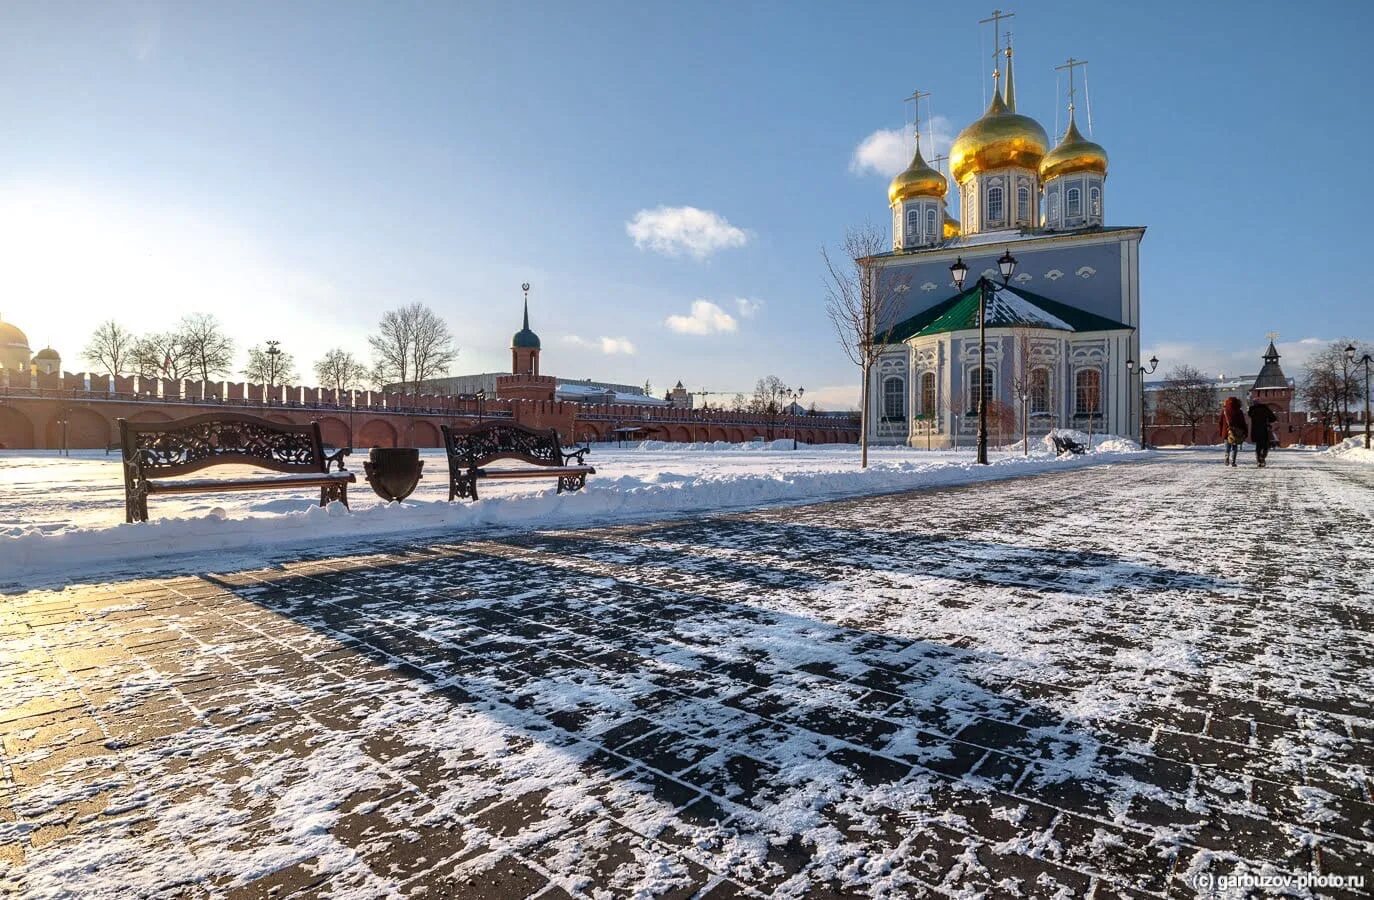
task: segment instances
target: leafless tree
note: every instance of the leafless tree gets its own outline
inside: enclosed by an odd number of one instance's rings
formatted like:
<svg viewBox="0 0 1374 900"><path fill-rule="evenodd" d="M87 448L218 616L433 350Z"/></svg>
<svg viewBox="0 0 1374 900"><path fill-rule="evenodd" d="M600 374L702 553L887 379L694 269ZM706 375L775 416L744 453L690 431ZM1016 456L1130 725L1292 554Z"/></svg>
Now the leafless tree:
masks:
<svg viewBox="0 0 1374 900"><path fill-rule="evenodd" d="M368 339L374 353L374 373L377 381L398 383L412 392L418 392L420 382L446 373L458 354L447 325L428 307L419 302L384 313L377 332Z"/></svg>
<svg viewBox="0 0 1374 900"><path fill-rule="evenodd" d="M265 349L256 345L248 349L248 362L242 373L250 383L263 384L270 386L283 384L294 381L298 378L293 355L280 349L275 353L270 352L271 345L269 341L269 348Z"/></svg>
<svg viewBox="0 0 1374 900"><path fill-rule="evenodd" d="M1090 380L1081 388L1076 387L1077 395L1075 401L1082 400L1083 407L1087 412L1087 448L1091 451L1093 444L1094 427L1097 419L1101 414L1102 398L1102 387L1101 370L1098 370L1099 376L1096 380Z"/></svg>
<svg viewBox="0 0 1374 900"><path fill-rule="evenodd" d="M192 372L190 357L179 331L153 333L139 338L135 341L131 359L132 367L143 377L156 377L174 380L182 379Z"/></svg>
<svg viewBox="0 0 1374 900"><path fill-rule="evenodd" d="M987 415L990 429L995 429L997 433L997 444L999 448L1005 446L1005 434L1014 433L1017 426L1017 417L1015 405L1003 399L995 399L988 402Z"/></svg>
<svg viewBox="0 0 1374 900"><path fill-rule="evenodd" d="M827 294L826 310L846 355L860 370L862 379L860 421L861 466L867 468L871 381L871 371L885 345L885 337L878 329L890 329L899 310L901 301L908 288L909 278L889 274L885 278L876 265L874 258L886 248L886 237L876 226L868 225L847 232L839 248L842 259L833 260L825 247L821 252L826 271L825 278Z"/></svg>
<svg viewBox="0 0 1374 900"><path fill-rule="evenodd" d="M314 364L314 371L320 386L342 392L361 388L369 375L367 366L350 352L340 348L335 348L326 352L324 356Z"/></svg>
<svg viewBox="0 0 1374 900"><path fill-rule="evenodd" d="M730 410L738 412L745 411L748 407L748 401L746 397L743 393L736 393L731 400Z"/></svg>
<svg viewBox="0 0 1374 900"><path fill-rule="evenodd" d="M186 316L181 321L176 332L187 361L188 374L199 373L202 381L230 374L233 358L233 341L226 335L217 319L213 315L197 313Z"/></svg>
<svg viewBox="0 0 1374 900"><path fill-rule="evenodd" d="M112 319L99 324L92 334L83 352L84 358L90 363L104 369L112 376L120 376L132 365L137 337Z"/></svg>
<svg viewBox="0 0 1374 900"><path fill-rule="evenodd" d="M1189 365L1180 365L1169 371L1158 393L1157 408L1174 423L1186 425L1190 428L1191 442L1197 444L1197 426L1218 414L1220 398L1216 385L1196 367Z"/></svg>
<svg viewBox="0 0 1374 900"><path fill-rule="evenodd" d="M1361 371L1347 360L1345 350L1347 346L1356 346L1355 359L1360 359L1366 352L1374 352L1368 345L1355 343L1347 338L1331 344L1309 360L1301 386L1302 399L1327 430L1337 430L1347 436L1350 428L1350 405L1363 401L1363 384Z"/></svg>
<svg viewBox="0 0 1374 900"><path fill-rule="evenodd" d="M1011 329L1014 342L1014 350L1011 387L1014 396L1019 403L1023 433L1023 456L1028 455L1030 418L1029 413L1032 385L1032 363L1030 342L1033 330L1024 326L1016 326Z"/></svg>

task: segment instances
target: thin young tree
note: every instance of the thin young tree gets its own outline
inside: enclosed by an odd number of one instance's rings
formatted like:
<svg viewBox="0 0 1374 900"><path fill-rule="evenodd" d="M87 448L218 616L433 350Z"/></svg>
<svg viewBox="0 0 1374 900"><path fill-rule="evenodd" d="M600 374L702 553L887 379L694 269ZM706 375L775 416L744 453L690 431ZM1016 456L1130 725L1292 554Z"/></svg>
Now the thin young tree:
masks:
<svg viewBox="0 0 1374 900"><path fill-rule="evenodd" d="M418 302L384 313L376 334L368 338L374 354L374 371L377 382L400 384L403 390L418 392L420 382L445 374L459 353L447 326L428 306Z"/></svg>
<svg viewBox="0 0 1374 900"><path fill-rule="evenodd" d="M314 371L320 386L340 392L361 388L368 377L368 367L350 352L341 348L333 348L326 352L324 356L314 364Z"/></svg>
<svg viewBox="0 0 1374 900"><path fill-rule="evenodd" d="M274 342L270 342L267 349L257 345L249 348L247 364L242 373L249 382L272 386L295 381L298 377L293 355L276 347Z"/></svg>
<svg viewBox="0 0 1374 900"><path fill-rule="evenodd" d="M1023 456L1027 456L1029 448L1029 428L1030 424L1029 407L1032 389L1032 367L1031 346L1032 329L1024 326L1016 326L1011 329L1014 342L1014 351L1011 384L1012 391L1020 406L1023 435Z"/></svg>
<svg viewBox="0 0 1374 900"><path fill-rule="evenodd" d="M908 278L881 273L874 258L886 248L885 235L872 224L847 232L839 247L840 259L833 259L827 249L822 248L827 296L826 311L845 354L859 368L862 379L860 421L861 467L867 468L872 369L886 345L885 332L893 326L903 296L909 287Z"/></svg>
<svg viewBox="0 0 1374 900"><path fill-rule="evenodd" d="M1178 424L1187 425L1190 429L1191 443L1197 444L1197 429L1200 424L1213 418L1218 412L1220 397L1216 384L1193 365L1180 365L1169 371L1158 393L1158 409Z"/></svg>
<svg viewBox="0 0 1374 900"><path fill-rule="evenodd" d="M137 337L130 331L112 319L101 323L92 334L83 352L83 357L90 363L106 370L110 376L116 377L124 374L132 364Z"/></svg>
<svg viewBox="0 0 1374 900"><path fill-rule="evenodd" d="M217 319L211 314L196 313L185 316L181 321L176 331L180 345L183 349L189 370L200 375L202 381L208 381L212 378L228 375L232 368L234 346L232 339L226 335Z"/></svg>

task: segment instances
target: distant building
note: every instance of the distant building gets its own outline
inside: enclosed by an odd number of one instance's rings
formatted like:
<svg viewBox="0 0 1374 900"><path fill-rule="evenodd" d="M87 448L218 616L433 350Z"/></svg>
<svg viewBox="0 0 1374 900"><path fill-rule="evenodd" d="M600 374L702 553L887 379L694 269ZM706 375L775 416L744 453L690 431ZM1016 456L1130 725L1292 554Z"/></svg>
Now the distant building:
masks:
<svg viewBox="0 0 1374 900"><path fill-rule="evenodd" d="M0 321L0 372L8 373L12 384L16 372L23 376L60 374L61 370L61 356L53 347L45 347L32 356L27 337L23 331L13 324Z"/></svg>

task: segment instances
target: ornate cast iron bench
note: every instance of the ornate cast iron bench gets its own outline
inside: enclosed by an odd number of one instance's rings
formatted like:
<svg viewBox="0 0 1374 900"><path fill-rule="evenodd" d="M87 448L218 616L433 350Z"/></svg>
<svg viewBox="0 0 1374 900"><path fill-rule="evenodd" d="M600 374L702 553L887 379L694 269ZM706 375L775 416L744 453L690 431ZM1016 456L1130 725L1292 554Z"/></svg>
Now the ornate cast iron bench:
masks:
<svg viewBox="0 0 1374 900"><path fill-rule="evenodd" d="M538 430L512 423L493 423L457 429L441 425L449 466L450 488L449 499L477 499L477 480L482 479L498 479L544 477L558 477L558 492L579 490L586 485L587 476L595 474L595 468L585 464L583 458L590 448L580 448L570 451L562 450L556 429ZM517 459L530 464L535 468L489 468L488 464L499 459Z"/></svg>
<svg viewBox="0 0 1374 900"><path fill-rule="evenodd" d="M1068 452L1076 455L1080 455L1084 453L1085 449L1083 445L1069 438L1061 438L1059 435L1051 433L1051 437L1058 453L1062 454Z"/></svg>
<svg viewBox="0 0 1374 900"><path fill-rule="evenodd" d="M302 425L283 425L245 414L213 413L166 422L142 423L118 419L124 470L127 522L148 520L147 499L150 494L176 494L319 487L321 507L336 499L347 505L347 484L355 482L355 474L343 470L343 457L351 451L343 448L329 455L324 452L318 422ZM220 465L247 465L287 474L225 479L175 480L179 476ZM330 463L337 463L338 471L330 472Z"/></svg>

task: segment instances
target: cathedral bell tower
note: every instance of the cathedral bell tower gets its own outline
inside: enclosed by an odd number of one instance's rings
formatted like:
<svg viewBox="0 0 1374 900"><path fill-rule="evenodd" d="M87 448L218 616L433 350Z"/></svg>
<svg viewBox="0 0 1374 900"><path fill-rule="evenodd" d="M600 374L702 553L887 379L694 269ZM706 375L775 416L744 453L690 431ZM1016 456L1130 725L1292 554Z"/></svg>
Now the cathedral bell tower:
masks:
<svg viewBox="0 0 1374 900"><path fill-rule="evenodd" d="M920 148L919 111L918 107L915 128L915 151L910 165L893 179L889 187L889 202L893 218L892 237L894 251L932 246L945 239L947 218L945 200L948 190L948 180L924 160ZM928 95L917 91L909 98L919 103L920 98Z"/></svg>

